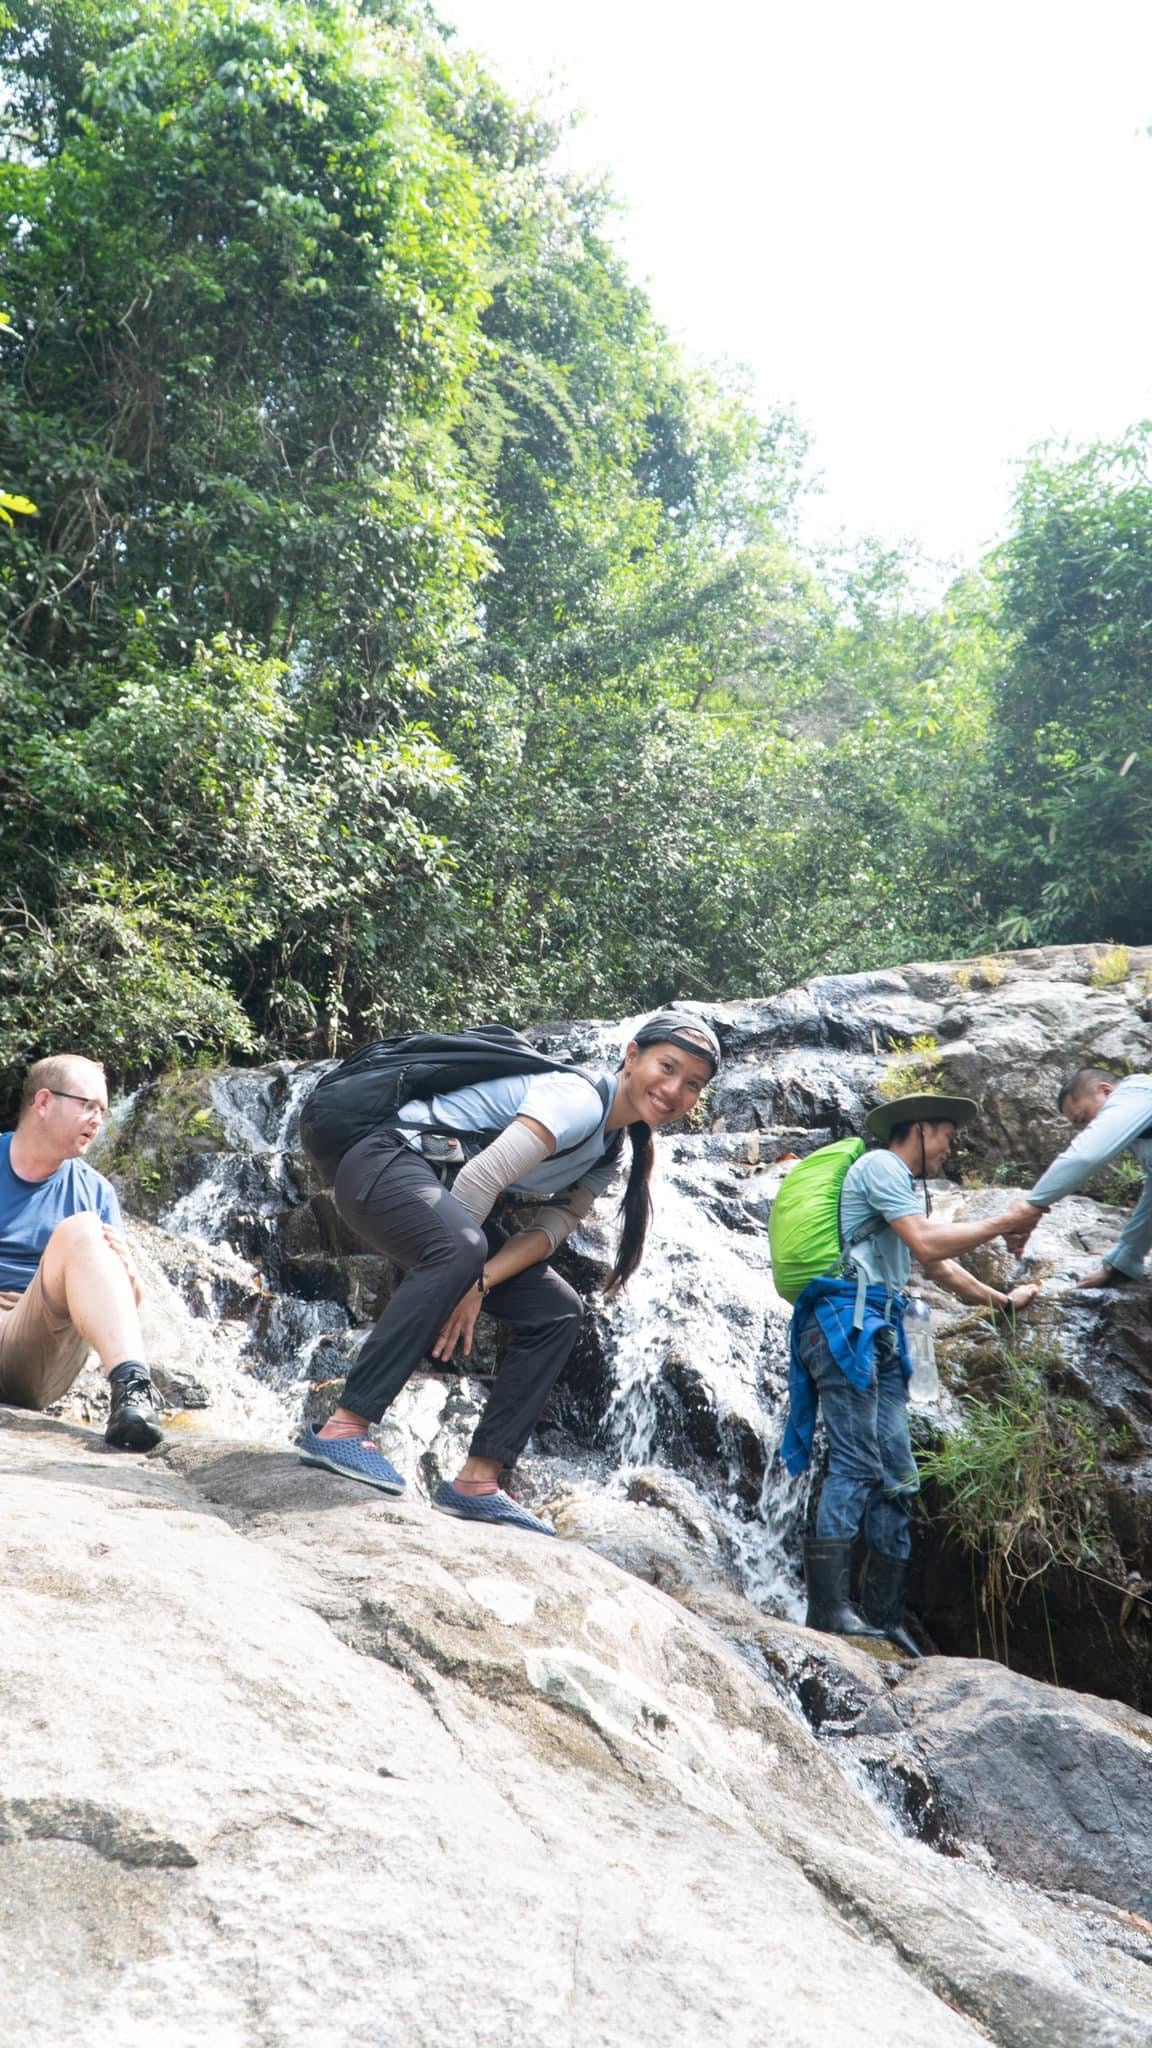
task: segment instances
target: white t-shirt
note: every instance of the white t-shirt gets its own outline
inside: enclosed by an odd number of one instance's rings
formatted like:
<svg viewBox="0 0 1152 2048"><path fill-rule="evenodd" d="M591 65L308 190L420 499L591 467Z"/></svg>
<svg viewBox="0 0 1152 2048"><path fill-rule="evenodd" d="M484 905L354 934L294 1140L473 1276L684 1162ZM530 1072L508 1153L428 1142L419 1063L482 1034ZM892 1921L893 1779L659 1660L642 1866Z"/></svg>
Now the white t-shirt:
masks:
<svg viewBox="0 0 1152 2048"><path fill-rule="evenodd" d="M409 1102L399 1111L400 1122L416 1127L442 1125L453 1131L499 1133L518 1116L531 1117L553 1136L562 1159L545 1158L512 1185L513 1192L549 1196L581 1184L601 1194L615 1176L615 1161L604 1162L604 1153L611 1140L603 1130L615 1099L616 1079L611 1078L607 1107L591 1080L576 1072L502 1077L431 1098Z"/></svg>

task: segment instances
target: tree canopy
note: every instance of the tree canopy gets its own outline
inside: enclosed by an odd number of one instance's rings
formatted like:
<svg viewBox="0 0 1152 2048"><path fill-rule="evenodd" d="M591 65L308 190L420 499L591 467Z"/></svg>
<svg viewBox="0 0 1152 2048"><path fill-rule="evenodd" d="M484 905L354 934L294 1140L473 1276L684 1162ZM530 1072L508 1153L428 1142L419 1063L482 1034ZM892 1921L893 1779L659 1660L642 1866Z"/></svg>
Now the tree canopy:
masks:
<svg viewBox="0 0 1152 2048"><path fill-rule="evenodd" d="M330 1051L372 1031L486 1015L525 1018L766 991L800 975L1012 940L1139 936L1149 868L1150 760L1148 429L1114 449L1040 456L1022 481L1013 535L999 557L937 607L916 601L900 559L863 545L846 564L810 560L795 537L808 451L787 408L762 418L736 382L686 363L612 247L606 196L557 169L557 131L503 90L417 0L9 0L0 17L4 106L0 423L0 1063L81 1043L126 1076L190 1054Z"/></svg>

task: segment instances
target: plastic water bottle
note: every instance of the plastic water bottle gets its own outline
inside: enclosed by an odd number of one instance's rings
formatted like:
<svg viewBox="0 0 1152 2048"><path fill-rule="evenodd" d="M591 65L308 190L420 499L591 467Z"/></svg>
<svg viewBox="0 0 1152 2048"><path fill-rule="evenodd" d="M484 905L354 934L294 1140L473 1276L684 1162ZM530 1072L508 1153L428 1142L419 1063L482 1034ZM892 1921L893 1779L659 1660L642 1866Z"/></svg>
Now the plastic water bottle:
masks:
<svg viewBox="0 0 1152 2048"><path fill-rule="evenodd" d="M928 1304L919 1298L913 1297L908 1300L904 1318L904 1332L913 1373L909 1385L909 1400L925 1404L937 1398L940 1392L940 1380L936 1362L932 1311Z"/></svg>

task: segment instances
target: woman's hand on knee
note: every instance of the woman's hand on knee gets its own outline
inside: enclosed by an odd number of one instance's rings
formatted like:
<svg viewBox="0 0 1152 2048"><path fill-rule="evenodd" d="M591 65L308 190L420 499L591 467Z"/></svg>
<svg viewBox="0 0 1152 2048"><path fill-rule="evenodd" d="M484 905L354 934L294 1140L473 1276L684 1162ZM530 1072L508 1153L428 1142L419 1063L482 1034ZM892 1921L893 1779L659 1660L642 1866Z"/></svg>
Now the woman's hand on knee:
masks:
<svg viewBox="0 0 1152 2048"><path fill-rule="evenodd" d="M462 1345L464 1357L470 1357L474 1328L484 1299L478 1287L471 1287L445 1322L432 1349L431 1357L447 1362L452 1360L458 1345Z"/></svg>

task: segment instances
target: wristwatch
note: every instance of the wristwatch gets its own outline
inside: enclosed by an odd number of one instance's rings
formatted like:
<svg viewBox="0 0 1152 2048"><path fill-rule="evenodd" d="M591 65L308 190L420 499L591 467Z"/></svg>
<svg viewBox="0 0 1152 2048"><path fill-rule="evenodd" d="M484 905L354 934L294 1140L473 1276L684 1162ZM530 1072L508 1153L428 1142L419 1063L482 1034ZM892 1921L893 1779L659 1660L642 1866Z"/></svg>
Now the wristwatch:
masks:
<svg viewBox="0 0 1152 2048"><path fill-rule="evenodd" d="M491 1289L493 1283L487 1278L485 1270L483 1268L476 1282L476 1287L482 1298L483 1299Z"/></svg>

